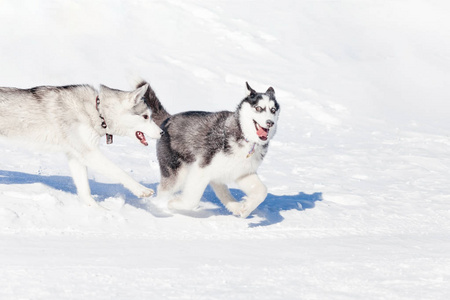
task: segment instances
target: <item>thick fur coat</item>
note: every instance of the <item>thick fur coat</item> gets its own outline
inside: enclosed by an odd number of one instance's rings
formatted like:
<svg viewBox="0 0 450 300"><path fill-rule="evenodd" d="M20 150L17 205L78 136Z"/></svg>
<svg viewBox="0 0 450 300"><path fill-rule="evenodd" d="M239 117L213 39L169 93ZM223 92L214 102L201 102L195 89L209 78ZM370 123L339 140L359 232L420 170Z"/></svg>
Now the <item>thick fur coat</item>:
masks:
<svg viewBox="0 0 450 300"><path fill-rule="evenodd" d="M165 133L157 143L157 155L161 172L161 182L158 188L158 197L169 198L169 207L176 210L190 210L197 206L207 185L210 184L218 197L228 210L234 214L245 218L266 198L267 190L256 173L268 150L269 141L275 135L280 107L276 99L274 89L270 88L264 93L257 93L247 84L249 95L240 102L236 111L206 112L193 111L170 115L165 109L150 87L144 96L152 111L152 118L161 128ZM227 185L234 182L248 195L241 201L237 201L229 192ZM140 86L148 83L142 82Z"/></svg>
<svg viewBox="0 0 450 300"><path fill-rule="evenodd" d="M102 86L99 91L88 85L73 85L60 87L46 86L36 87L28 89L8 88L0 88L0 135L3 139L14 140L26 145L34 145L47 150L61 151L66 154L71 172L80 198L88 204L96 204L90 193L87 174L87 167L121 183L137 196L144 197L152 195L152 190L138 183L104 156L100 152L98 147L100 138L106 135L111 143L113 135L128 136L139 140L142 144L147 145L145 135L152 138L159 138L162 131L150 118L151 112L142 98L149 85L145 85L134 91L130 92L121 91Z"/></svg>

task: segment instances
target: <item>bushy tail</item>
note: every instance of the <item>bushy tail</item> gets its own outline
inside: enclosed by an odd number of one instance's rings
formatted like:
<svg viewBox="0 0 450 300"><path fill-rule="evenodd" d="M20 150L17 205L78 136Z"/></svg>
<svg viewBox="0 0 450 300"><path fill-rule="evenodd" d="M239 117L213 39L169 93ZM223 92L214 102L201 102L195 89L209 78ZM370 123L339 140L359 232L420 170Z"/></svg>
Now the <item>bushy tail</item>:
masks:
<svg viewBox="0 0 450 300"><path fill-rule="evenodd" d="M152 112L151 117L154 122L159 126L168 118L171 116L165 109L162 105L151 86L146 81L141 81L137 86L137 88L141 87L147 84L149 85L149 87L144 95L145 101L150 108Z"/></svg>

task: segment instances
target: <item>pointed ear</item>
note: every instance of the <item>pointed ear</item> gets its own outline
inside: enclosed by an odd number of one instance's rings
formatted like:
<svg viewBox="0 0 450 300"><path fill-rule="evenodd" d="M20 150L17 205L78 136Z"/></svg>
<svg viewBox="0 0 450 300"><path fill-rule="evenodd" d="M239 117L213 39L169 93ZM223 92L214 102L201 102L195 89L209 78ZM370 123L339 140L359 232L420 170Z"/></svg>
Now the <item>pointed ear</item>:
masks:
<svg viewBox="0 0 450 300"><path fill-rule="evenodd" d="M132 92L132 96L131 98L133 102L133 103L137 104L144 96L147 91L149 86L148 84L144 84L144 85Z"/></svg>
<svg viewBox="0 0 450 300"><path fill-rule="evenodd" d="M275 93L274 89L271 87L270 86L266 92L266 94L270 94L274 95Z"/></svg>
<svg viewBox="0 0 450 300"><path fill-rule="evenodd" d="M110 88L102 84L100 84L100 90L110 90Z"/></svg>
<svg viewBox="0 0 450 300"><path fill-rule="evenodd" d="M247 88L250 93L249 95L252 96L254 96L258 93L250 87L247 81L246 84Z"/></svg>

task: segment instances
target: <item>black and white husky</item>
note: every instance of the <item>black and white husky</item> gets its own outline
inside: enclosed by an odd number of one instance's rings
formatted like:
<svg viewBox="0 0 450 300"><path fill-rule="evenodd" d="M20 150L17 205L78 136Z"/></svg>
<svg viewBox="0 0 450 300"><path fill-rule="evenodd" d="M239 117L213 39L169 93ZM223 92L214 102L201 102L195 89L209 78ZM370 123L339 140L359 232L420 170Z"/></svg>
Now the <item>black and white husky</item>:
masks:
<svg viewBox="0 0 450 300"><path fill-rule="evenodd" d="M217 196L227 209L235 215L245 218L264 200L267 194L267 189L258 176L256 172L268 150L269 143L276 131L280 107L275 97L275 90L271 87L264 93L258 93L250 87L247 82L248 96L242 100L235 111L207 112L192 111L171 115L166 111L150 86L145 96L152 111L152 119L165 133L157 143L157 153L161 174L161 180L157 193L158 198L169 198L169 208L177 210L191 210L197 206L207 185L210 184ZM233 182L247 195L242 201L237 201L229 192L227 185ZM137 86L148 84L144 82Z"/></svg>
<svg viewBox="0 0 450 300"><path fill-rule="evenodd" d="M151 196L154 192L136 181L105 157L100 151L98 146L100 137L107 135L108 143L112 142L112 135L127 136L138 139L142 144L147 145L145 135L151 138L159 138L162 131L150 118L151 112L142 97L148 88L147 84L131 92L119 91L102 85L99 92L89 85L74 85L59 87L44 86L28 89L6 88L0 88L0 137L35 144L46 150L62 151L66 154L79 197L88 204L96 203L91 195L86 166L122 184L138 197L144 197Z"/></svg>

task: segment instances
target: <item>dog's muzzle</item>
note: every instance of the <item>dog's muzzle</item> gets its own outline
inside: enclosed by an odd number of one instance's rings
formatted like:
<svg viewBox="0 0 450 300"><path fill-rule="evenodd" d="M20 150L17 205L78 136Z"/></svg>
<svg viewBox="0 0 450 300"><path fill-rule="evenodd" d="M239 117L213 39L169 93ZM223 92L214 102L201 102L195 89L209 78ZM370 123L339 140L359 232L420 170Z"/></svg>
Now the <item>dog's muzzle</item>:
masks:
<svg viewBox="0 0 450 300"><path fill-rule="evenodd" d="M274 122L271 120L267 120L266 123L267 127L270 128L274 125Z"/></svg>

